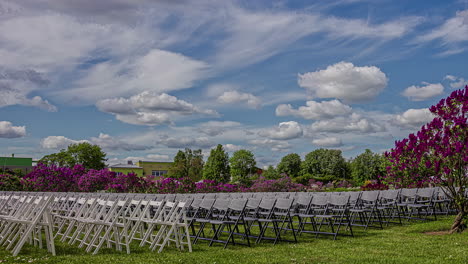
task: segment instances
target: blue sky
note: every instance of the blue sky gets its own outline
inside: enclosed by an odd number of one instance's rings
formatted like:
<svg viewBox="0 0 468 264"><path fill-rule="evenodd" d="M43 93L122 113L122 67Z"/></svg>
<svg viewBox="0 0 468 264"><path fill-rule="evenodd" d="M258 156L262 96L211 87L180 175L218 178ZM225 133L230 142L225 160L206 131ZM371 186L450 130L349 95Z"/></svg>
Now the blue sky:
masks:
<svg viewBox="0 0 468 264"><path fill-rule="evenodd" d="M464 87L468 82L466 67L468 44L468 1L400 1L378 0L304 1L160 1L108 0L95 1L35 0L0 1L0 154L38 158L56 152L72 143L87 141L101 146L108 154L110 164L133 160L171 160L177 151L186 147L203 149L205 157L216 144L223 144L230 153L241 148L252 150L260 166L275 165L283 155L294 152L303 155L320 147L341 149L345 157L351 158L368 148L380 153L433 118L427 108L456 89Z"/></svg>

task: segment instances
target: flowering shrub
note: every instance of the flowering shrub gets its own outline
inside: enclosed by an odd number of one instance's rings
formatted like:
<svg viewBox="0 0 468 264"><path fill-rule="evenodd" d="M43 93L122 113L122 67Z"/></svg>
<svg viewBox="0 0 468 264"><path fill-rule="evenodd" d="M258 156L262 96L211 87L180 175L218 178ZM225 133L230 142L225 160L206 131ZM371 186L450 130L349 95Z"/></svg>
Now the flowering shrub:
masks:
<svg viewBox="0 0 468 264"><path fill-rule="evenodd" d="M378 190L388 190L389 188L389 186L385 184L379 182L375 180L367 180L362 187L361 185L361 190L365 191Z"/></svg>
<svg viewBox="0 0 468 264"><path fill-rule="evenodd" d="M205 179L205 180L196 183L196 192L199 193L203 193L224 192L237 192L239 191L239 187L237 185L231 184L217 183L216 181L210 180Z"/></svg>
<svg viewBox="0 0 468 264"><path fill-rule="evenodd" d="M128 192L135 193L142 193L146 192L150 189L150 185L155 183L147 179L140 177L134 173L129 173L127 174L118 174L105 186L105 190L109 192L115 192L124 193Z"/></svg>
<svg viewBox="0 0 468 264"><path fill-rule="evenodd" d="M400 141L395 142L395 148L385 154L391 165L387 167L387 175L383 180L397 187L417 187L429 184L436 184L443 187L447 195L454 200L454 206L458 212L450 232L460 232L466 228L465 218L468 218L468 199L464 193L468 182L468 85L464 89L452 92L450 96L442 100L436 105L431 107L430 111L435 117L432 121L425 125L417 132Z"/></svg>
<svg viewBox="0 0 468 264"><path fill-rule="evenodd" d="M78 181L83 174L85 174L85 168L81 165L76 165L72 168L66 167L58 167L54 165L48 166L42 164L38 164L31 172L24 177L23 189L33 191L69 192L79 191L78 185Z"/></svg>
<svg viewBox="0 0 468 264"><path fill-rule="evenodd" d="M306 188L304 185L292 182L291 178L285 177L278 179L267 180L265 177L261 176L258 179L254 180L252 186L245 190L252 192L292 192L302 191Z"/></svg>
<svg viewBox="0 0 468 264"><path fill-rule="evenodd" d="M101 191L106 189L107 185L112 183L116 177L116 173L108 170L97 170L91 169L86 173L81 176L78 181L78 187L80 191L87 192L92 192Z"/></svg>
<svg viewBox="0 0 468 264"><path fill-rule="evenodd" d="M23 179L17 176L18 175L8 174L0 174L0 191L19 191L23 190Z"/></svg>

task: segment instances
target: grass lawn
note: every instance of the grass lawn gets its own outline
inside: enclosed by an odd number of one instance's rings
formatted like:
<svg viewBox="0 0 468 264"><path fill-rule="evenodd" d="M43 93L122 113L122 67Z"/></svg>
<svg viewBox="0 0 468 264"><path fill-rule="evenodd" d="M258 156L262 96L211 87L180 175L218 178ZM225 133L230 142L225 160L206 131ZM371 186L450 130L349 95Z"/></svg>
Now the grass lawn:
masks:
<svg viewBox="0 0 468 264"><path fill-rule="evenodd" d="M229 245L227 249L223 250L220 244L209 248L203 241L194 246L194 253L180 252L171 248L167 248L160 254L151 251L146 247L141 248L135 244L130 255L110 249L102 249L97 256L85 253L83 249L56 242L57 257L49 255L46 250L25 246L18 257L12 257L10 253L0 247L0 263L75 263L79 264L94 263L98 264L139 263L145 264L150 263L226 263L412 263L468 263L468 232L452 235L442 234L427 234L427 232L446 230L450 227L453 217L445 217L438 221L413 223L402 226L394 226L388 227L383 230L370 230L366 232L359 228L355 228L355 237L340 237L335 242L328 237L315 239L309 234L303 234L299 239L299 243L293 244L284 242L274 246L266 241L252 247L236 246Z"/></svg>

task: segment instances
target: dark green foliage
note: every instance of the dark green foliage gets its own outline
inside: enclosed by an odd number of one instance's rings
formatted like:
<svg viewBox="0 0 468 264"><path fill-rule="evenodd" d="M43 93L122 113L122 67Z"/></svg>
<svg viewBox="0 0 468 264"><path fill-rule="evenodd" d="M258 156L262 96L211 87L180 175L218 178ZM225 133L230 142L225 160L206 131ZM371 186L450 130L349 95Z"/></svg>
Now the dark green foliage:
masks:
<svg viewBox="0 0 468 264"><path fill-rule="evenodd" d="M201 180L202 176L204 163L201 149L195 150L192 151L190 148L186 148L184 151L179 150L174 158L174 162L171 168L168 172L168 177L179 178L188 177L195 181Z"/></svg>
<svg viewBox="0 0 468 264"><path fill-rule="evenodd" d="M273 179L277 179L281 178L281 176L277 169L270 165L267 169L263 171L262 176L269 180Z"/></svg>
<svg viewBox="0 0 468 264"><path fill-rule="evenodd" d="M304 161L302 163L302 171L303 175L308 173L314 175L314 177L332 176L334 179L345 178L349 177L349 174L347 164L345 160L342 156L341 150L329 149L317 149L307 154Z"/></svg>
<svg viewBox="0 0 468 264"><path fill-rule="evenodd" d="M299 155L295 153L291 153L283 157L277 167L277 170L279 174L284 173L288 175L289 177L294 178L299 176L301 171L301 163L302 163L301 159Z"/></svg>
<svg viewBox="0 0 468 264"><path fill-rule="evenodd" d="M72 144L68 146L67 150L63 149L58 153L56 153L45 156L38 162L47 165L55 165L61 167L72 167L77 164L81 164L87 169L91 169L100 170L106 167L105 161L107 161L106 157L106 153L97 145L93 145L87 142L82 142L84 143Z"/></svg>
<svg viewBox="0 0 468 264"><path fill-rule="evenodd" d="M229 159L228 153L226 152L221 144L218 144L216 148L212 149L203 170L203 178L206 179L213 180L217 182L229 182L230 178L230 174Z"/></svg>
<svg viewBox="0 0 468 264"><path fill-rule="evenodd" d="M367 180L372 180L377 179L378 176L383 176L386 172L384 166L383 166L385 158L381 155L374 153L370 150L366 148L365 152L357 156L350 162L351 174L352 178L357 185L362 185Z"/></svg>
<svg viewBox="0 0 468 264"><path fill-rule="evenodd" d="M245 185L250 185L250 176L256 172L256 163L254 155L251 151L242 149L233 153L233 155L230 159L230 170L233 182L236 182Z"/></svg>

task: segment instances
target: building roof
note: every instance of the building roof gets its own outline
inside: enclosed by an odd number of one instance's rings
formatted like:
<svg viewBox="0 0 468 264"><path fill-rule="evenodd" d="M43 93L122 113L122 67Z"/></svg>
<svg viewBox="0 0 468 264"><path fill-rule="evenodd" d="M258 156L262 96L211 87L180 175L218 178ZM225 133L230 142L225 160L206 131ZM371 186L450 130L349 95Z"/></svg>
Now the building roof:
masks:
<svg viewBox="0 0 468 264"><path fill-rule="evenodd" d="M143 169L143 168L136 165L122 164L117 164L109 166L109 168L124 168L139 169Z"/></svg>
<svg viewBox="0 0 468 264"><path fill-rule="evenodd" d="M174 163L172 162L158 161L143 161L139 160L138 162L142 163L140 162L147 163Z"/></svg>

